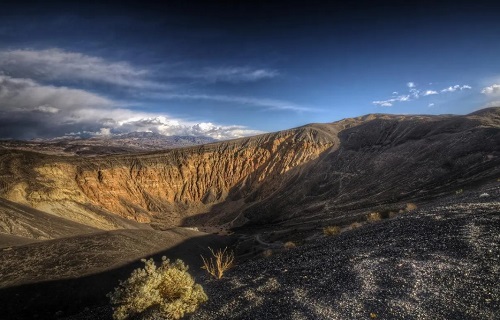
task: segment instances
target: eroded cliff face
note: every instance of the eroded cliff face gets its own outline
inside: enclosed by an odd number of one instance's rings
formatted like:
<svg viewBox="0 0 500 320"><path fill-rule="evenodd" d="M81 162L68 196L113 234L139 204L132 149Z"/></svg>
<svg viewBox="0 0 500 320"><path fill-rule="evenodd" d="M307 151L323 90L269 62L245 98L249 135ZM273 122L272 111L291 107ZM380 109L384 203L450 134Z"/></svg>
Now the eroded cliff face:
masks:
<svg viewBox="0 0 500 320"><path fill-rule="evenodd" d="M287 181L273 196L256 203L245 209L243 215L250 221L256 224L277 224L298 226L320 224L326 221L333 225L347 221L357 214L365 215L371 211L384 210L384 208L396 208L395 204L413 202L420 204L432 199L474 188L483 183L498 183L500 179L500 108L490 108L465 116L412 116L368 117L367 121L341 131L338 135L340 147L333 150L307 168L305 173L292 182Z"/></svg>
<svg viewBox="0 0 500 320"><path fill-rule="evenodd" d="M192 215L210 212L213 206L225 202L231 202L231 210L236 211L245 204L244 199L250 195L256 200L278 188L286 173L315 159L326 150L336 146L337 131L329 127L319 125L304 127L260 136L201 146L142 155L97 157L92 159L82 158L53 157L32 153L16 152L3 154L1 172L0 192L4 198L82 223L105 229L113 229L121 226L109 221L109 213L140 222L162 221L167 224L176 225L182 224L183 219Z"/></svg>
<svg viewBox="0 0 500 320"><path fill-rule="evenodd" d="M329 124L315 124L289 130L247 138L199 146L145 154L107 156L91 158L50 156L31 152L7 150L0 152L0 197L55 215L100 229L134 228L131 221L149 223L158 228L183 225L192 226L206 225L232 227L248 222L261 223L289 221L298 224L308 221L319 222L378 204L424 199L445 192L453 192L463 186L497 178L500 171L500 108L493 108L465 116L410 116L370 115Z"/></svg>
<svg viewBox="0 0 500 320"><path fill-rule="evenodd" d="M319 131L309 128L283 132L252 139L247 139L161 153L128 158L120 157L103 159L78 168L75 178L78 188L87 198L112 212L143 222L150 222L152 217L160 219L164 216L181 217L209 211L213 205L225 201L230 197L235 200L246 196L268 181L270 186L278 184L282 176L291 169L314 159L334 144L333 136L319 136Z"/></svg>

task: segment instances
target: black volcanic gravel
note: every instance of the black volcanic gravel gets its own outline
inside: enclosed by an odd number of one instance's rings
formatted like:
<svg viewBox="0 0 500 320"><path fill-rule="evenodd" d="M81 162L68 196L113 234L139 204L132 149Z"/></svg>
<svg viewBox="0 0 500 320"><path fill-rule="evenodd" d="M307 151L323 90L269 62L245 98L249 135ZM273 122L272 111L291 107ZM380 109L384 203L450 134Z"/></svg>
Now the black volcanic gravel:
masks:
<svg viewBox="0 0 500 320"><path fill-rule="evenodd" d="M222 280L204 280L202 284L210 300L186 318L194 320L213 319L454 319L500 319L500 183L496 182L488 187L452 196L389 220L384 220L363 226L351 231L346 231L335 237L325 237L296 248L242 264L229 271ZM108 306L89 310L69 318L74 320L95 319L111 319L111 310ZM162 319L154 316L146 319Z"/></svg>
<svg viewBox="0 0 500 320"><path fill-rule="evenodd" d="M479 192L455 195L427 207L400 216L394 219L381 221L342 233L336 237L325 238L289 251L243 264L230 271L225 279L205 283L204 287L210 300L193 315L191 319L435 319L500 319L500 190L498 183Z"/></svg>

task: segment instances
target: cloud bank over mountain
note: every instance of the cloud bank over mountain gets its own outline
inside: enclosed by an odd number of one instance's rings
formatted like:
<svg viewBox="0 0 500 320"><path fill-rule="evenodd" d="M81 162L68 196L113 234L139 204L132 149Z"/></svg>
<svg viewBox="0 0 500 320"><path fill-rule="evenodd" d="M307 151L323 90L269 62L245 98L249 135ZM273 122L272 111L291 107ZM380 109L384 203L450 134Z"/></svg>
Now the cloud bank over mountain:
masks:
<svg viewBox="0 0 500 320"><path fill-rule="evenodd" d="M114 62L98 57L53 48L41 50L5 50L0 52L0 138L13 138L28 139L40 137L56 137L81 134L118 134L136 131L147 132L154 132L166 135L183 135L208 136L217 139L229 139L258 134L263 131L249 129L244 126L233 124L218 124L203 120L199 121L177 118L163 112L154 112L137 108L142 103L133 99L134 95L138 93L154 96L164 94L172 86L154 80L149 70L135 67L126 62ZM217 70L211 69L200 75L213 81L253 81L276 76L276 72L243 68ZM294 105L272 100L204 95L195 95L193 99L241 103L270 108L300 108ZM89 89L103 85L129 91L128 100L120 100ZM172 95L164 100L185 99L192 96Z"/></svg>

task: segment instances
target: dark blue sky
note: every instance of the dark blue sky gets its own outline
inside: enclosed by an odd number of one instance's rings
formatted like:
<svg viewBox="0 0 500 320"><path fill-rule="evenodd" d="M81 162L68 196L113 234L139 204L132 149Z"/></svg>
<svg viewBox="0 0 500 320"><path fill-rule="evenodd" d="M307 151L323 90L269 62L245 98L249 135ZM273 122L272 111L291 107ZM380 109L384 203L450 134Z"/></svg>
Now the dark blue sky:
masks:
<svg viewBox="0 0 500 320"><path fill-rule="evenodd" d="M30 138L59 136L72 133L106 134L133 131L155 131L166 134L200 134L222 139L293 127L312 122L328 122L369 113L401 113L416 114L467 113L486 106L495 105L500 98L500 9L498 5L479 1L424 1L399 3L395 1L355 1L342 5L326 5L324 1L238 1L130 2L103 2L80 5L69 2L21 2L3 5L0 14L0 137Z"/></svg>

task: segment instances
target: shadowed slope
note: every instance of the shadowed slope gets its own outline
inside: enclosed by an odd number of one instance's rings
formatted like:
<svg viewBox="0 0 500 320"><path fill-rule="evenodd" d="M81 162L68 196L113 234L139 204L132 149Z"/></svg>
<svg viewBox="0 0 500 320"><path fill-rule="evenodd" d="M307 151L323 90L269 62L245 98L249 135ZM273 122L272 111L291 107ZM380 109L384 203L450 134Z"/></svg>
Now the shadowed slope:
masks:
<svg viewBox="0 0 500 320"><path fill-rule="evenodd" d="M19 246L0 251L0 299L2 307L1 319L31 319L35 318L52 319L82 311L86 308L107 305L109 301L105 295L118 285L118 281L126 279L133 269L144 266L138 259L145 257L154 256L157 262L164 255L171 259L183 259L190 267L190 273L195 276L202 274L200 254L208 255L208 245L216 249L231 244L232 238L210 235L182 228L175 228L167 231L141 230L117 230L60 239L51 240ZM109 319L110 314L106 313Z"/></svg>
<svg viewBox="0 0 500 320"><path fill-rule="evenodd" d="M409 116L377 117L361 124L344 130L339 133L340 142L338 148L332 148L316 161L311 163L274 193L246 210L243 215L254 223L263 223L283 221L293 224L301 224L307 221L323 222L331 218L342 216L349 211L405 201L422 201L454 192L464 187L497 179L500 175L500 108L481 111L469 116Z"/></svg>
<svg viewBox="0 0 500 320"><path fill-rule="evenodd" d="M90 233L98 231L97 229L52 215L46 213L35 209L0 198L0 235L3 237L0 241L0 246L7 246L8 243L15 244L14 239L6 236L16 236L26 239L26 241L18 240L22 243L31 240L48 240L63 237L74 236L79 234ZM2 239L7 240L3 243ZM13 241L7 241L8 239Z"/></svg>
<svg viewBox="0 0 500 320"><path fill-rule="evenodd" d="M141 222L158 221L165 225L179 225L184 217L196 213L208 212L213 205L225 201L242 199L264 183L269 189L279 185L283 174L296 166L314 159L322 152L334 144L336 133L308 126L287 131L196 147L172 150L156 153L122 156L97 157L92 159L82 158L58 157L18 151L1 151L2 164L0 168L0 194L7 199L32 206L41 210L82 223L104 229L113 227L109 221L101 221L104 213L112 213Z"/></svg>
<svg viewBox="0 0 500 320"><path fill-rule="evenodd" d="M220 281L212 281L205 286L210 300L189 319L429 319L496 319L500 308L500 288L497 283L500 276L500 189L499 182L479 190L451 196L443 200L436 200L422 208L394 219L372 223L333 237L324 237L295 248L237 266Z"/></svg>
<svg viewBox="0 0 500 320"><path fill-rule="evenodd" d="M223 225L230 228L250 222L255 223L293 220L298 224L304 219L322 220L348 210L412 199L423 199L456 189L463 185L477 183L498 177L500 160L500 108L490 108L465 116L402 116L378 114L348 119L328 124L313 124L298 128L269 134L200 146L152 153L89 158L59 157L16 151L0 151L0 195L9 200L31 206L40 210L100 229L113 229L122 227L122 222L118 223L110 218L115 215L132 220L149 223L160 229L177 225L198 225L202 223L212 226ZM320 211L323 216L306 214Z"/></svg>

